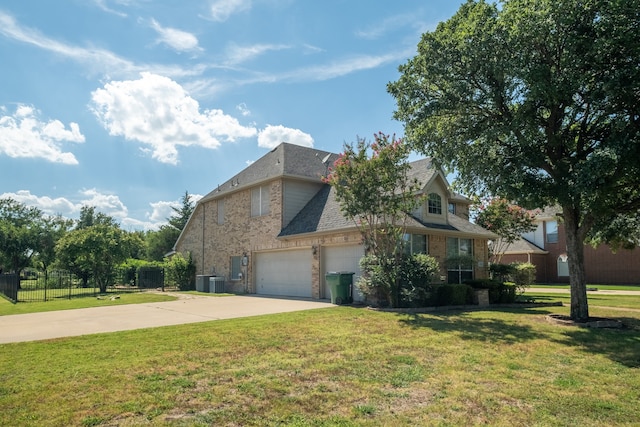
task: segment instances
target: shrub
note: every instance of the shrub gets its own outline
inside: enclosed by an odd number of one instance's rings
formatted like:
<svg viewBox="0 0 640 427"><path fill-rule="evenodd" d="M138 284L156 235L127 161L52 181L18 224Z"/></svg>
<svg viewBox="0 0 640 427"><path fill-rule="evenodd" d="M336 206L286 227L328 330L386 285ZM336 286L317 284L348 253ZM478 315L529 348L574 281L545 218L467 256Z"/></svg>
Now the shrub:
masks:
<svg viewBox="0 0 640 427"><path fill-rule="evenodd" d="M427 305L427 301L430 294L430 286L433 278L437 276L439 269L437 260L429 255L421 254L402 257L398 265L391 265L393 271L385 271L378 258L374 256L364 256L360 261L360 267L362 271L362 275L355 284L358 290L371 302L377 305L385 305L390 303L390 296L393 291L389 275L398 274L398 291L397 307L414 307Z"/></svg>
<svg viewBox="0 0 640 427"><path fill-rule="evenodd" d="M513 263L514 272L511 275L511 280L515 285L519 294L523 293L525 289L535 282L536 270L535 264L527 263Z"/></svg>
<svg viewBox="0 0 640 427"><path fill-rule="evenodd" d="M431 286L432 293L429 305L440 306L460 305L473 304L473 288L465 284L439 284Z"/></svg>
<svg viewBox="0 0 640 427"><path fill-rule="evenodd" d="M439 271L439 266L436 259L426 254L417 254L410 256L405 256L400 270L400 307L414 307L427 305L428 299L430 296L430 286Z"/></svg>
<svg viewBox="0 0 640 427"><path fill-rule="evenodd" d="M511 275L515 272L515 268L513 264L491 264L489 268L490 273L492 278L493 279L500 282L511 281Z"/></svg>
<svg viewBox="0 0 640 427"><path fill-rule="evenodd" d="M195 290L195 277L196 267L193 261L190 251L185 258L181 253L177 253L170 258L166 263L165 278L167 284L176 286L181 290Z"/></svg>
<svg viewBox="0 0 640 427"><path fill-rule="evenodd" d="M469 280L464 283L475 289L488 289L489 300L490 304L507 303L513 303L516 299L516 286L514 285L504 283L490 279L479 279L475 280Z"/></svg>

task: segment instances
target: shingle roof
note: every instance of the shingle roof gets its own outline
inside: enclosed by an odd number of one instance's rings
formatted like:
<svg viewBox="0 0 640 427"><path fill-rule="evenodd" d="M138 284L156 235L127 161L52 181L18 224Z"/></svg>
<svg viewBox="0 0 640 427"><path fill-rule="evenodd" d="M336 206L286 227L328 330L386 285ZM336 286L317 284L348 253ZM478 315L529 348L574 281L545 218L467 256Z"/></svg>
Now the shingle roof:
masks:
<svg viewBox="0 0 640 427"><path fill-rule="evenodd" d="M338 154L287 143L282 143L275 148L209 193L200 200L203 202L215 198L221 195L263 182L278 177L295 177L320 181L321 176L327 174L327 165L331 165L338 158Z"/></svg>
<svg viewBox="0 0 640 427"><path fill-rule="evenodd" d="M311 200L307 204L280 233L278 237L282 237L309 233L330 231L343 229L354 228L355 224L344 216L335 197L335 189L326 183Z"/></svg>
<svg viewBox="0 0 640 427"><path fill-rule="evenodd" d="M545 250L523 238L519 238L514 242L506 247L504 253L507 254L530 253L534 253L545 254L549 252Z"/></svg>

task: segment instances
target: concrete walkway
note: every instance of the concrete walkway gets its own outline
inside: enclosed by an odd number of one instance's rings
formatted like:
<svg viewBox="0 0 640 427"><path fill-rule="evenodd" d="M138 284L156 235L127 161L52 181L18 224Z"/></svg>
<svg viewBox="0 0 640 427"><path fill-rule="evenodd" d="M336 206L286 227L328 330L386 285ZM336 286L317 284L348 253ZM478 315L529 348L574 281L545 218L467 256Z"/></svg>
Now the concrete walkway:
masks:
<svg viewBox="0 0 640 427"><path fill-rule="evenodd" d="M5 343L32 341L90 334L120 331L218 320L297 311L336 306L325 301L302 299L287 299L253 296L208 297L181 294L179 299L174 301L101 307L5 316L0 316L0 344Z"/></svg>
<svg viewBox="0 0 640 427"><path fill-rule="evenodd" d="M590 287L588 287L587 292L588 295L594 295L598 294L607 295L621 295L636 296L640 296L640 290L636 291L628 290L590 290L589 291ZM537 288L533 287L528 289L524 292L539 293L556 293L569 294L571 289L565 288Z"/></svg>

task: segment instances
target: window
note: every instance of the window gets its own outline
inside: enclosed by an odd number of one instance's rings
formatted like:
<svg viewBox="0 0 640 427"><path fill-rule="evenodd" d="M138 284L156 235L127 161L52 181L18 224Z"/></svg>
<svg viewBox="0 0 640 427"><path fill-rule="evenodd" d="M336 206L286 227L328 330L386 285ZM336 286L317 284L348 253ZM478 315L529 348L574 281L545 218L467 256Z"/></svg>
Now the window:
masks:
<svg viewBox="0 0 640 427"><path fill-rule="evenodd" d="M456 207L455 203L448 202L448 212L452 214L456 214Z"/></svg>
<svg viewBox="0 0 640 427"><path fill-rule="evenodd" d="M546 242L549 243L557 243L558 241L558 226L557 221L546 221L545 224L546 238Z"/></svg>
<svg viewBox="0 0 640 427"><path fill-rule="evenodd" d="M428 213L431 214L436 214L441 215L442 213L442 200L441 196L435 193L430 193L428 197Z"/></svg>
<svg viewBox="0 0 640 427"><path fill-rule="evenodd" d="M218 225L220 225L224 224L224 200L219 200L217 203L217 221Z"/></svg>
<svg viewBox="0 0 640 427"><path fill-rule="evenodd" d="M557 262L557 273L558 277L568 277L569 275L568 263L568 259L566 255L563 254L558 257Z"/></svg>
<svg viewBox="0 0 640 427"><path fill-rule="evenodd" d="M448 283L463 283L464 281L473 279L473 240L471 239L454 238L448 237L447 240L447 257L450 261L447 266L448 272Z"/></svg>
<svg viewBox="0 0 640 427"><path fill-rule="evenodd" d="M253 188L251 192L251 216L253 217L267 215L270 213L270 203L269 186L265 185L259 187Z"/></svg>
<svg viewBox="0 0 640 427"><path fill-rule="evenodd" d="M231 280L239 280L241 279L242 269L241 271L242 265L242 257L240 256L235 256L231 257Z"/></svg>
<svg viewBox="0 0 640 427"><path fill-rule="evenodd" d="M427 244L428 240L426 235L408 234L403 235L404 245L404 251L406 255L415 254L428 254L427 250L428 248Z"/></svg>

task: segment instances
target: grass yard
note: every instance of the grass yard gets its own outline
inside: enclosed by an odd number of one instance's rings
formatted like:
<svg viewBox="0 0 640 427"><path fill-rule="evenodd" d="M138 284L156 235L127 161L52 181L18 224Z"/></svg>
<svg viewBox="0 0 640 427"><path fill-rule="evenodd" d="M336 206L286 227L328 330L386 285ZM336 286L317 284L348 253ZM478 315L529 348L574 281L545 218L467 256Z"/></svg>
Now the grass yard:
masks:
<svg viewBox="0 0 640 427"><path fill-rule="evenodd" d="M7 315L22 314L84 308L97 307L116 305L158 302L175 300L176 297L169 294L162 294L150 292L132 292L119 294L110 293L100 299L95 296L85 296L68 299L54 299L44 302L19 302L14 304L3 298L0 298L0 316ZM115 295L120 295L118 299L110 299Z"/></svg>
<svg viewBox="0 0 640 427"><path fill-rule="evenodd" d="M595 426L624 426L640 424L640 311L620 311L592 306L591 314L619 318L629 326L622 330L596 330L554 325L545 321L545 313L568 313L568 307L430 313L415 315L373 311L361 308L340 307L293 313L0 346L0 425L62 426L166 425L175 426L386 426L390 425Z"/></svg>

